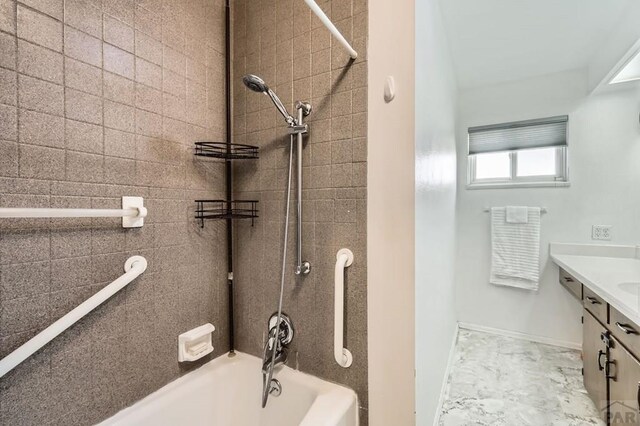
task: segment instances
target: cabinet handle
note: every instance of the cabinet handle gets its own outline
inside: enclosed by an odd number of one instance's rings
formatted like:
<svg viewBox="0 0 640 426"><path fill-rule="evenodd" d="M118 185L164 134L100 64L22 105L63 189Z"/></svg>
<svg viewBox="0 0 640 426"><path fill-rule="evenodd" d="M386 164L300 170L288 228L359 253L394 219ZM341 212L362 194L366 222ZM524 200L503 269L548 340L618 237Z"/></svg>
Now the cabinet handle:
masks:
<svg viewBox="0 0 640 426"><path fill-rule="evenodd" d="M601 350L598 352L597 363L600 371L604 370L604 367L601 362L602 356L606 354L607 353ZM639 384L640 386L640 383Z"/></svg>
<svg viewBox="0 0 640 426"><path fill-rule="evenodd" d="M632 334L636 335L639 334L636 330L629 325L627 324L623 324L619 322L615 322L616 326L625 333L628 334Z"/></svg>
<svg viewBox="0 0 640 426"><path fill-rule="evenodd" d="M599 305L603 303L599 301L599 300L593 297L586 297L587 300L593 305Z"/></svg>
<svg viewBox="0 0 640 426"><path fill-rule="evenodd" d="M638 407L640 410L640 381L638 384L637 395L636 394L637 398Z"/></svg>
<svg viewBox="0 0 640 426"><path fill-rule="evenodd" d="M568 277L564 277L564 280L567 282L574 282L574 280L572 278Z"/></svg>

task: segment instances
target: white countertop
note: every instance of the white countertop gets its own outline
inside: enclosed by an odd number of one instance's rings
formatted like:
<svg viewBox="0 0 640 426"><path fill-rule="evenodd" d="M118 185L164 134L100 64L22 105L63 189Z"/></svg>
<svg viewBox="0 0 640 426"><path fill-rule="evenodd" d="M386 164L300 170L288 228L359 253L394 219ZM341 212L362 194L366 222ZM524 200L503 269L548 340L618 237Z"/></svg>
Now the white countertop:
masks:
<svg viewBox="0 0 640 426"><path fill-rule="evenodd" d="M608 303L635 323L640 326L640 246L616 246L577 244L550 243L550 256L554 262L579 280L582 284L601 297Z"/></svg>

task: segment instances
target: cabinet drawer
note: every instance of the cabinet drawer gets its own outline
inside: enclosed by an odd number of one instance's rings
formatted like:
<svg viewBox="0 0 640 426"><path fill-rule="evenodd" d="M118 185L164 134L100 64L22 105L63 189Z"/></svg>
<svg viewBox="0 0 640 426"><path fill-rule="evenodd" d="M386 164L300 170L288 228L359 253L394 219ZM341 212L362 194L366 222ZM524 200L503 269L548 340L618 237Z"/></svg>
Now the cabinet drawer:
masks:
<svg viewBox="0 0 640 426"><path fill-rule="evenodd" d="M561 285L562 285L573 295L581 301L583 296L582 284L578 280L573 277L567 272L561 268L560 269L559 280Z"/></svg>
<svg viewBox="0 0 640 426"><path fill-rule="evenodd" d="M585 308L590 312L603 324L608 324L608 305L602 298L598 296L587 287L583 287L583 303Z"/></svg>
<svg viewBox="0 0 640 426"><path fill-rule="evenodd" d="M632 322L625 316L612 307L610 309L610 325L611 333L637 357L640 355L640 327Z"/></svg>

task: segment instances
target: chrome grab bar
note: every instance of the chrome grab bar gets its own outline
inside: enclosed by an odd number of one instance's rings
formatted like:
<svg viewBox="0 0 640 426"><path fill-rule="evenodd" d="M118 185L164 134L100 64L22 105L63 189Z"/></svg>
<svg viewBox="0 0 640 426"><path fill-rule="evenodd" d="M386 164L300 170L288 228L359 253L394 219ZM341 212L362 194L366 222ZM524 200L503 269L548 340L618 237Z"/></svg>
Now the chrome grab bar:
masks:
<svg viewBox="0 0 640 426"><path fill-rule="evenodd" d="M145 271L147 267L147 262L145 258L141 256L132 256L126 262L124 267L125 273L72 310L5 357L0 360L0 377L2 377L55 338L127 285L135 279Z"/></svg>
<svg viewBox="0 0 640 426"><path fill-rule="evenodd" d="M345 248L338 251L337 255L337 259L335 267L335 285L334 308L335 317L334 322L334 358L339 365L344 368L350 367L353 361L353 357L350 351L344 347L344 278L345 268L352 264L354 256L350 250Z"/></svg>

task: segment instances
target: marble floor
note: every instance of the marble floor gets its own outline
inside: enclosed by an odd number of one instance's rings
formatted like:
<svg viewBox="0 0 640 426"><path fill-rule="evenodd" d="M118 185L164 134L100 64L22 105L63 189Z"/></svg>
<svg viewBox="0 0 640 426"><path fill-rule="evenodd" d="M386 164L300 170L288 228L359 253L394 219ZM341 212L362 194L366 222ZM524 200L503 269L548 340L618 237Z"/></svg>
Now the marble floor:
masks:
<svg viewBox="0 0 640 426"><path fill-rule="evenodd" d="M605 425L598 417L598 412L586 393L582 383L580 352L533 342L474 331L460 330L456 350L454 363L447 384L445 399L440 418L440 425L448 426L465 425L497 425L514 426L537 425L570 426Z"/></svg>

